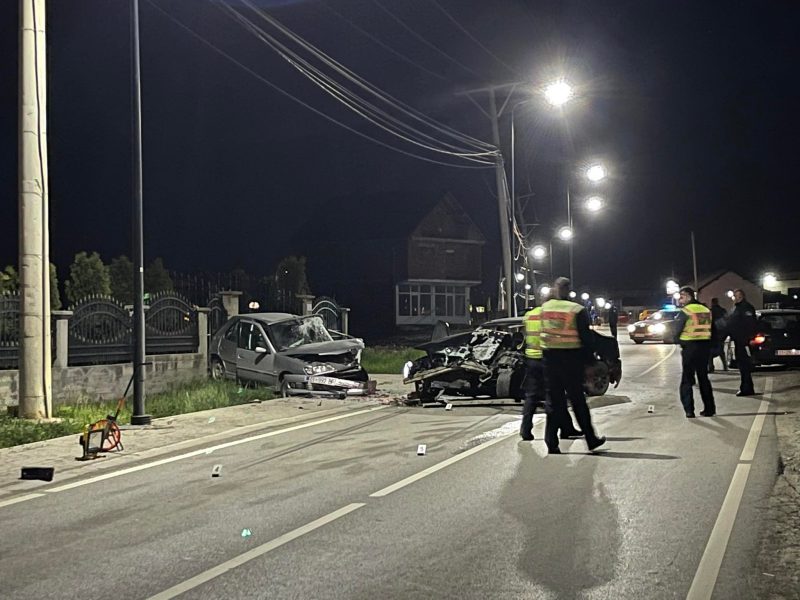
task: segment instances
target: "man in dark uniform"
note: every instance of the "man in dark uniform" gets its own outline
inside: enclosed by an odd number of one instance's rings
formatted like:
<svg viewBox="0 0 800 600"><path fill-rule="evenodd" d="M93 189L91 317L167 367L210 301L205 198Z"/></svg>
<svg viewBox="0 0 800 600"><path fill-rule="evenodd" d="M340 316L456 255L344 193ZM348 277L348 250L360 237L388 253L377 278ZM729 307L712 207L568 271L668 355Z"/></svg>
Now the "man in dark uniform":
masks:
<svg viewBox="0 0 800 600"><path fill-rule="evenodd" d="M612 302L611 306L608 312L608 321L612 337L617 338L618 327L618 309L615 303Z"/></svg>
<svg viewBox="0 0 800 600"><path fill-rule="evenodd" d="M606 442L605 437L597 437L593 427L583 388L585 365L592 360L593 339L588 312L579 304L569 301L570 283L569 279L561 277L555 281L551 298L543 304L541 339L545 370L545 379L547 394L545 440L549 454L560 454L557 432L560 422L560 416L566 409L566 402L568 397L589 449L593 451Z"/></svg>
<svg viewBox="0 0 800 600"><path fill-rule="evenodd" d="M692 390L693 380L697 379L704 408L700 414L707 417L714 416L716 412L713 391L708 376L708 364L714 328L710 309L696 300L693 288L687 286L680 289L680 302L682 309L676 320L675 330L681 347L682 367L682 375L680 385L680 399L687 418L695 418L694 401Z"/></svg>
<svg viewBox="0 0 800 600"><path fill-rule="evenodd" d="M728 321L728 332L735 345L735 358L740 374L740 388L736 396L749 396L754 394L754 387L752 377L752 362L747 350L749 342L756 333L757 324L755 308L747 301L743 290L738 289L734 291L735 307Z"/></svg>
<svg viewBox="0 0 800 600"><path fill-rule="evenodd" d="M708 371L709 373L713 373L715 369L714 362L714 357L720 357L722 361L724 371L728 371L728 365L724 350L725 330L724 321L727 316L727 312L719 303L718 298L712 298L710 308L713 322L715 329L715 334L712 340Z"/></svg>

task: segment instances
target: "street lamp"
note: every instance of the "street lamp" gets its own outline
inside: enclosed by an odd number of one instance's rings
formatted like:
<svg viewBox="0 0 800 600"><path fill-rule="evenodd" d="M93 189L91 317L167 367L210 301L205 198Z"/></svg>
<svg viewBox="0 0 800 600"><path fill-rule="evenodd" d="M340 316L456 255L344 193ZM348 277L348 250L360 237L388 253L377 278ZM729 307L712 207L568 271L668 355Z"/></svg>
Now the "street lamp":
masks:
<svg viewBox="0 0 800 600"><path fill-rule="evenodd" d="M525 275L522 273L518 272L515 274L515 278L517 282L521 282L525 279Z"/></svg>
<svg viewBox="0 0 800 600"><path fill-rule="evenodd" d="M604 166L600 164L594 164L589 167L586 171L586 176L591 182L596 183L606 178L607 174L606 170Z"/></svg>
<svg viewBox="0 0 800 600"><path fill-rule="evenodd" d="M606 302L604 298L600 297L599 296L596 300L596 304L598 308L602 308L605 304Z"/></svg>
<svg viewBox="0 0 800 600"><path fill-rule="evenodd" d="M574 291L570 291L569 293L569 297L574 299L577 295L578 294Z"/></svg>
<svg viewBox="0 0 800 600"><path fill-rule="evenodd" d="M569 226L563 226L558 230L557 234L559 238L563 241L568 242L572 240L574 236L574 230Z"/></svg>
<svg viewBox="0 0 800 600"><path fill-rule="evenodd" d="M585 206L588 211L595 213L599 211L603 208L604 203L602 198L598 196L592 196L586 200Z"/></svg>
<svg viewBox="0 0 800 600"><path fill-rule="evenodd" d="M666 293L671 296L678 292L680 288L679 284L673 279L669 279L666 283Z"/></svg>
<svg viewBox="0 0 800 600"><path fill-rule="evenodd" d="M558 80L545 87L544 94L546 99L552 106L560 107L569 101L574 95L573 89L565 80Z"/></svg>
<svg viewBox="0 0 800 600"><path fill-rule="evenodd" d="M589 293L585 292L581 294L581 298L584 302L588 301L590 297Z"/></svg>
<svg viewBox="0 0 800 600"><path fill-rule="evenodd" d="M542 297L550 296L549 295L552 289L547 285L542 285L540 288L540 293Z"/></svg>
<svg viewBox="0 0 800 600"><path fill-rule="evenodd" d="M776 286L778 281L777 276L773 273L769 272L764 274L762 280L764 289L769 289L772 287Z"/></svg>
<svg viewBox="0 0 800 600"><path fill-rule="evenodd" d="M547 255L547 249L544 245L538 244L532 247L531 253L532 257L537 260L543 260Z"/></svg>

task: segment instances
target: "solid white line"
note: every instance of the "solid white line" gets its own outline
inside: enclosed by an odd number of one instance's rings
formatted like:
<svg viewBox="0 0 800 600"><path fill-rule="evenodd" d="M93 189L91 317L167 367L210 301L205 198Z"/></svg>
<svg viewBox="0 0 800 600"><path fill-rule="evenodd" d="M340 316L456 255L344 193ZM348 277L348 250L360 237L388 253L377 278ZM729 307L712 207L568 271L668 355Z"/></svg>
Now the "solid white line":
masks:
<svg viewBox="0 0 800 600"><path fill-rule="evenodd" d="M261 556L289 542L344 516L364 506L364 503L353 503L346 506L270 541L178 584L153 596L148 600L168 600L199 586L243 564Z"/></svg>
<svg viewBox="0 0 800 600"><path fill-rule="evenodd" d="M727 546L735 521L751 468L752 461L758 442L772 390L772 378L768 378L765 388L765 398L761 403L758 413L752 424L745 446L740 457L740 461L747 461L738 464L700 562L687 596L687 600L710 600L713 593Z"/></svg>
<svg viewBox="0 0 800 600"><path fill-rule="evenodd" d="M200 449L187 453L154 461L86 479L44 490L45 492L54 493L68 490L128 474L197 456L223 449L311 427L380 410L387 406L379 406L372 408L309 422L253 436Z"/></svg>
<svg viewBox="0 0 800 600"><path fill-rule="evenodd" d="M0 501L0 508L22 502L39 497L46 495L42 493L32 493L29 494L10 499L8 500Z"/></svg>
<svg viewBox="0 0 800 600"><path fill-rule="evenodd" d="M674 344L669 353L663 358L650 367L642 373L638 375L634 375L633 378L641 377L649 373L671 357L676 351L678 346Z"/></svg>
<svg viewBox="0 0 800 600"><path fill-rule="evenodd" d="M515 432L510 434L498 437L490 441L481 444L441 462L376 492L371 494L370 497L382 497L413 483L444 468L478 452L482 450L518 434L519 433Z"/></svg>

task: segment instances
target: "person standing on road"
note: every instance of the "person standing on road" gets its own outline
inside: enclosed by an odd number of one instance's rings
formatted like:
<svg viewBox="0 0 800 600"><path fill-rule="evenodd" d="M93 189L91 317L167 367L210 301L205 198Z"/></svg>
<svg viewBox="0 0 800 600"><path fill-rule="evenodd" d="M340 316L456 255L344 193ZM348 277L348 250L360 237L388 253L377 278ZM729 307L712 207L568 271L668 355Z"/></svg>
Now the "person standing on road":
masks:
<svg viewBox="0 0 800 600"><path fill-rule="evenodd" d="M546 396L544 376L543 356L541 346L541 319L542 307L536 307L525 313L525 365L526 369L525 386L525 394L520 433L521 438L526 441L533 440L533 418L537 407L544 406ZM582 436L582 432L576 429L565 403L559 421L562 439Z"/></svg>
<svg viewBox="0 0 800 600"><path fill-rule="evenodd" d="M715 329L715 334L712 340L711 349L708 366L708 372L713 373L715 369L714 366L714 357L721 357L724 372L728 370L728 365L724 350L724 341L726 336L724 323L727 316L727 312L719 303L719 298L712 298L710 308L713 322Z"/></svg>
<svg viewBox="0 0 800 600"><path fill-rule="evenodd" d="M611 306L608 312L608 321L612 337L617 338L618 324L618 309L615 303L612 302Z"/></svg>
<svg viewBox="0 0 800 600"><path fill-rule="evenodd" d="M728 332L735 345L735 358L740 374L740 388L736 396L749 396L754 394L754 386L752 378L752 363L748 351L748 344L756 332L757 324L755 308L746 299L745 293L740 288L734 291L735 307L728 321Z"/></svg>
<svg viewBox="0 0 800 600"><path fill-rule="evenodd" d="M585 365L591 361L593 341L588 312L579 304L569 301L570 280L560 276L554 283L552 297L543 304L541 316L542 321L541 340L545 372L547 418L545 432L545 441L549 454L560 454L557 432L559 425L559 415L566 411L566 400L569 399L590 451L594 450L605 443L605 437L598 437L594 430L583 389Z"/></svg>
<svg viewBox="0 0 800 600"><path fill-rule="evenodd" d="M708 365L714 329L711 310L696 299L694 289L687 286L680 289L680 302L682 309L676 320L675 330L681 347L682 367L682 374L679 391L682 404L687 418L695 418L694 401L692 387L695 377L698 383L704 408L700 415L709 417L714 416L716 411L712 388L708 376Z"/></svg>

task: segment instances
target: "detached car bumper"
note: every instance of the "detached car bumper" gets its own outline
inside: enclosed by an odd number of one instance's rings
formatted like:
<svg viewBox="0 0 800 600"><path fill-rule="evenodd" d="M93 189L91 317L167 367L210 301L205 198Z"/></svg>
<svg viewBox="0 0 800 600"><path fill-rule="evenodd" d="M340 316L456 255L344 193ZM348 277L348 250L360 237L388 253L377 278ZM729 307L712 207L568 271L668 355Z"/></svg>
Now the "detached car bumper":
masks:
<svg viewBox="0 0 800 600"><path fill-rule="evenodd" d="M347 396L363 396L372 392L374 387L370 381L355 381L331 376L286 374L283 380L288 384L286 391L290 396L297 395L338 397Z"/></svg>

